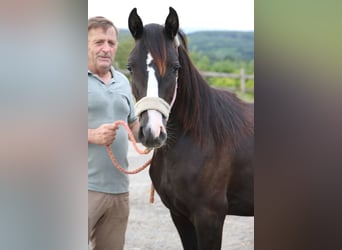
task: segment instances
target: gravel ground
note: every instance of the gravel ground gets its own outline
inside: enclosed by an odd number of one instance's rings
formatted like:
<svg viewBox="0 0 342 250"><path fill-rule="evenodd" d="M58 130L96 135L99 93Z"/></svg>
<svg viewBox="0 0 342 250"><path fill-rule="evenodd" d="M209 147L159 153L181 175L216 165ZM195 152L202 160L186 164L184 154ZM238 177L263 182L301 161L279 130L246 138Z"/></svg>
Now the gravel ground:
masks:
<svg viewBox="0 0 342 250"><path fill-rule="evenodd" d="M153 204L149 203L151 181L148 172L148 168L137 174L130 176L130 214L126 236L126 243L125 250L182 250L181 242L175 227L172 221L168 210L162 203L157 193L155 193L155 200ZM254 217L226 216L222 241L222 250L250 250L254 249ZM131 170L141 165L152 156L149 155L145 156L139 156L130 145L128 156Z"/></svg>

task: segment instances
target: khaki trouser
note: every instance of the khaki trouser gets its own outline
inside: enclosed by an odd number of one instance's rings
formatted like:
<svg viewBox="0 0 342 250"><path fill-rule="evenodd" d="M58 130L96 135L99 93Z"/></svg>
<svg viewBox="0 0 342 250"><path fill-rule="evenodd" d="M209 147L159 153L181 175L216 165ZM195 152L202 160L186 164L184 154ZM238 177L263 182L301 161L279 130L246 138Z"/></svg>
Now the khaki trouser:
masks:
<svg viewBox="0 0 342 250"><path fill-rule="evenodd" d="M129 210L129 193L117 194L109 194L91 191L88 190L88 243L90 243L90 247L95 250L124 250L125 234L128 220Z"/></svg>

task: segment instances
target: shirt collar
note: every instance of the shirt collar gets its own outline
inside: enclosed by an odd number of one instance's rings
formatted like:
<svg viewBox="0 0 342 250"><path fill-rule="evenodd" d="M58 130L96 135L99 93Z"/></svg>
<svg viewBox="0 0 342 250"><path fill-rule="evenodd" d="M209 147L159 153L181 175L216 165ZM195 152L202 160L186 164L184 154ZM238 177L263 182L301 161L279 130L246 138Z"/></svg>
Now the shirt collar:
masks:
<svg viewBox="0 0 342 250"><path fill-rule="evenodd" d="M111 82L114 83L116 82L116 78L115 69L112 65L110 68L110 70L112 75ZM88 76L90 75L97 76L97 74L95 74L88 69Z"/></svg>

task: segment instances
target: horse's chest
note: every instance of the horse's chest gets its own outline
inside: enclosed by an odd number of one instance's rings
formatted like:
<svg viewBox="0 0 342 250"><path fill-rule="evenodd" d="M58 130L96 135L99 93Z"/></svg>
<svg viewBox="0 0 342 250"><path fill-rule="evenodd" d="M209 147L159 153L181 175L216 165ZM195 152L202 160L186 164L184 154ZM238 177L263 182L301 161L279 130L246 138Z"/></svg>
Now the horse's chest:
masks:
<svg viewBox="0 0 342 250"><path fill-rule="evenodd" d="M165 205L167 207L173 211L175 212L178 211L183 211L186 206L186 200L187 200L184 194L184 187L188 185L187 184L181 181L173 175L167 172L166 173L160 176L160 180L159 184L156 188L157 191L161 199Z"/></svg>
<svg viewBox="0 0 342 250"><path fill-rule="evenodd" d="M180 190L179 187L182 187L187 186L187 182L182 176L187 174L182 171L183 170L178 169L178 166L169 162L165 163L165 162L157 166L159 169L155 172L157 173L151 175L152 181L154 181L157 190L161 195L165 195L169 196L177 194Z"/></svg>
<svg viewBox="0 0 342 250"><path fill-rule="evenodd" d="M173 210L175 209L177 210L186 206L187 203L192 195L194 185L191 171L188 170L194 167L191 162L183 158L182 159L178 158L176 161L173 156L163 155L158 155L158 157L155 157L152 165L150 171L151 178L157 192L164 203L167 207Z"/></svg>

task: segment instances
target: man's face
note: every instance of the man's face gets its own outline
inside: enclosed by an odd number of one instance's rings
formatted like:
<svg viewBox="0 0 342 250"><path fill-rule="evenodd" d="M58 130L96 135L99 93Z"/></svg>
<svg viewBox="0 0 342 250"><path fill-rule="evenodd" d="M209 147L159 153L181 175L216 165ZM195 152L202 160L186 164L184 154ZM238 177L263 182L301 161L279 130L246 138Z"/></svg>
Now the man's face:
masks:
<svg viewBox="0 0 342 250"><path fill-rule="evenodd" d="M117 41L117 36L114 28L110 27L105 31L101 28L89 30L88 35L88 68L91 72L96 73L105 73L109 70L111 65L114 60L117 49L118 42Z"/></svg>

